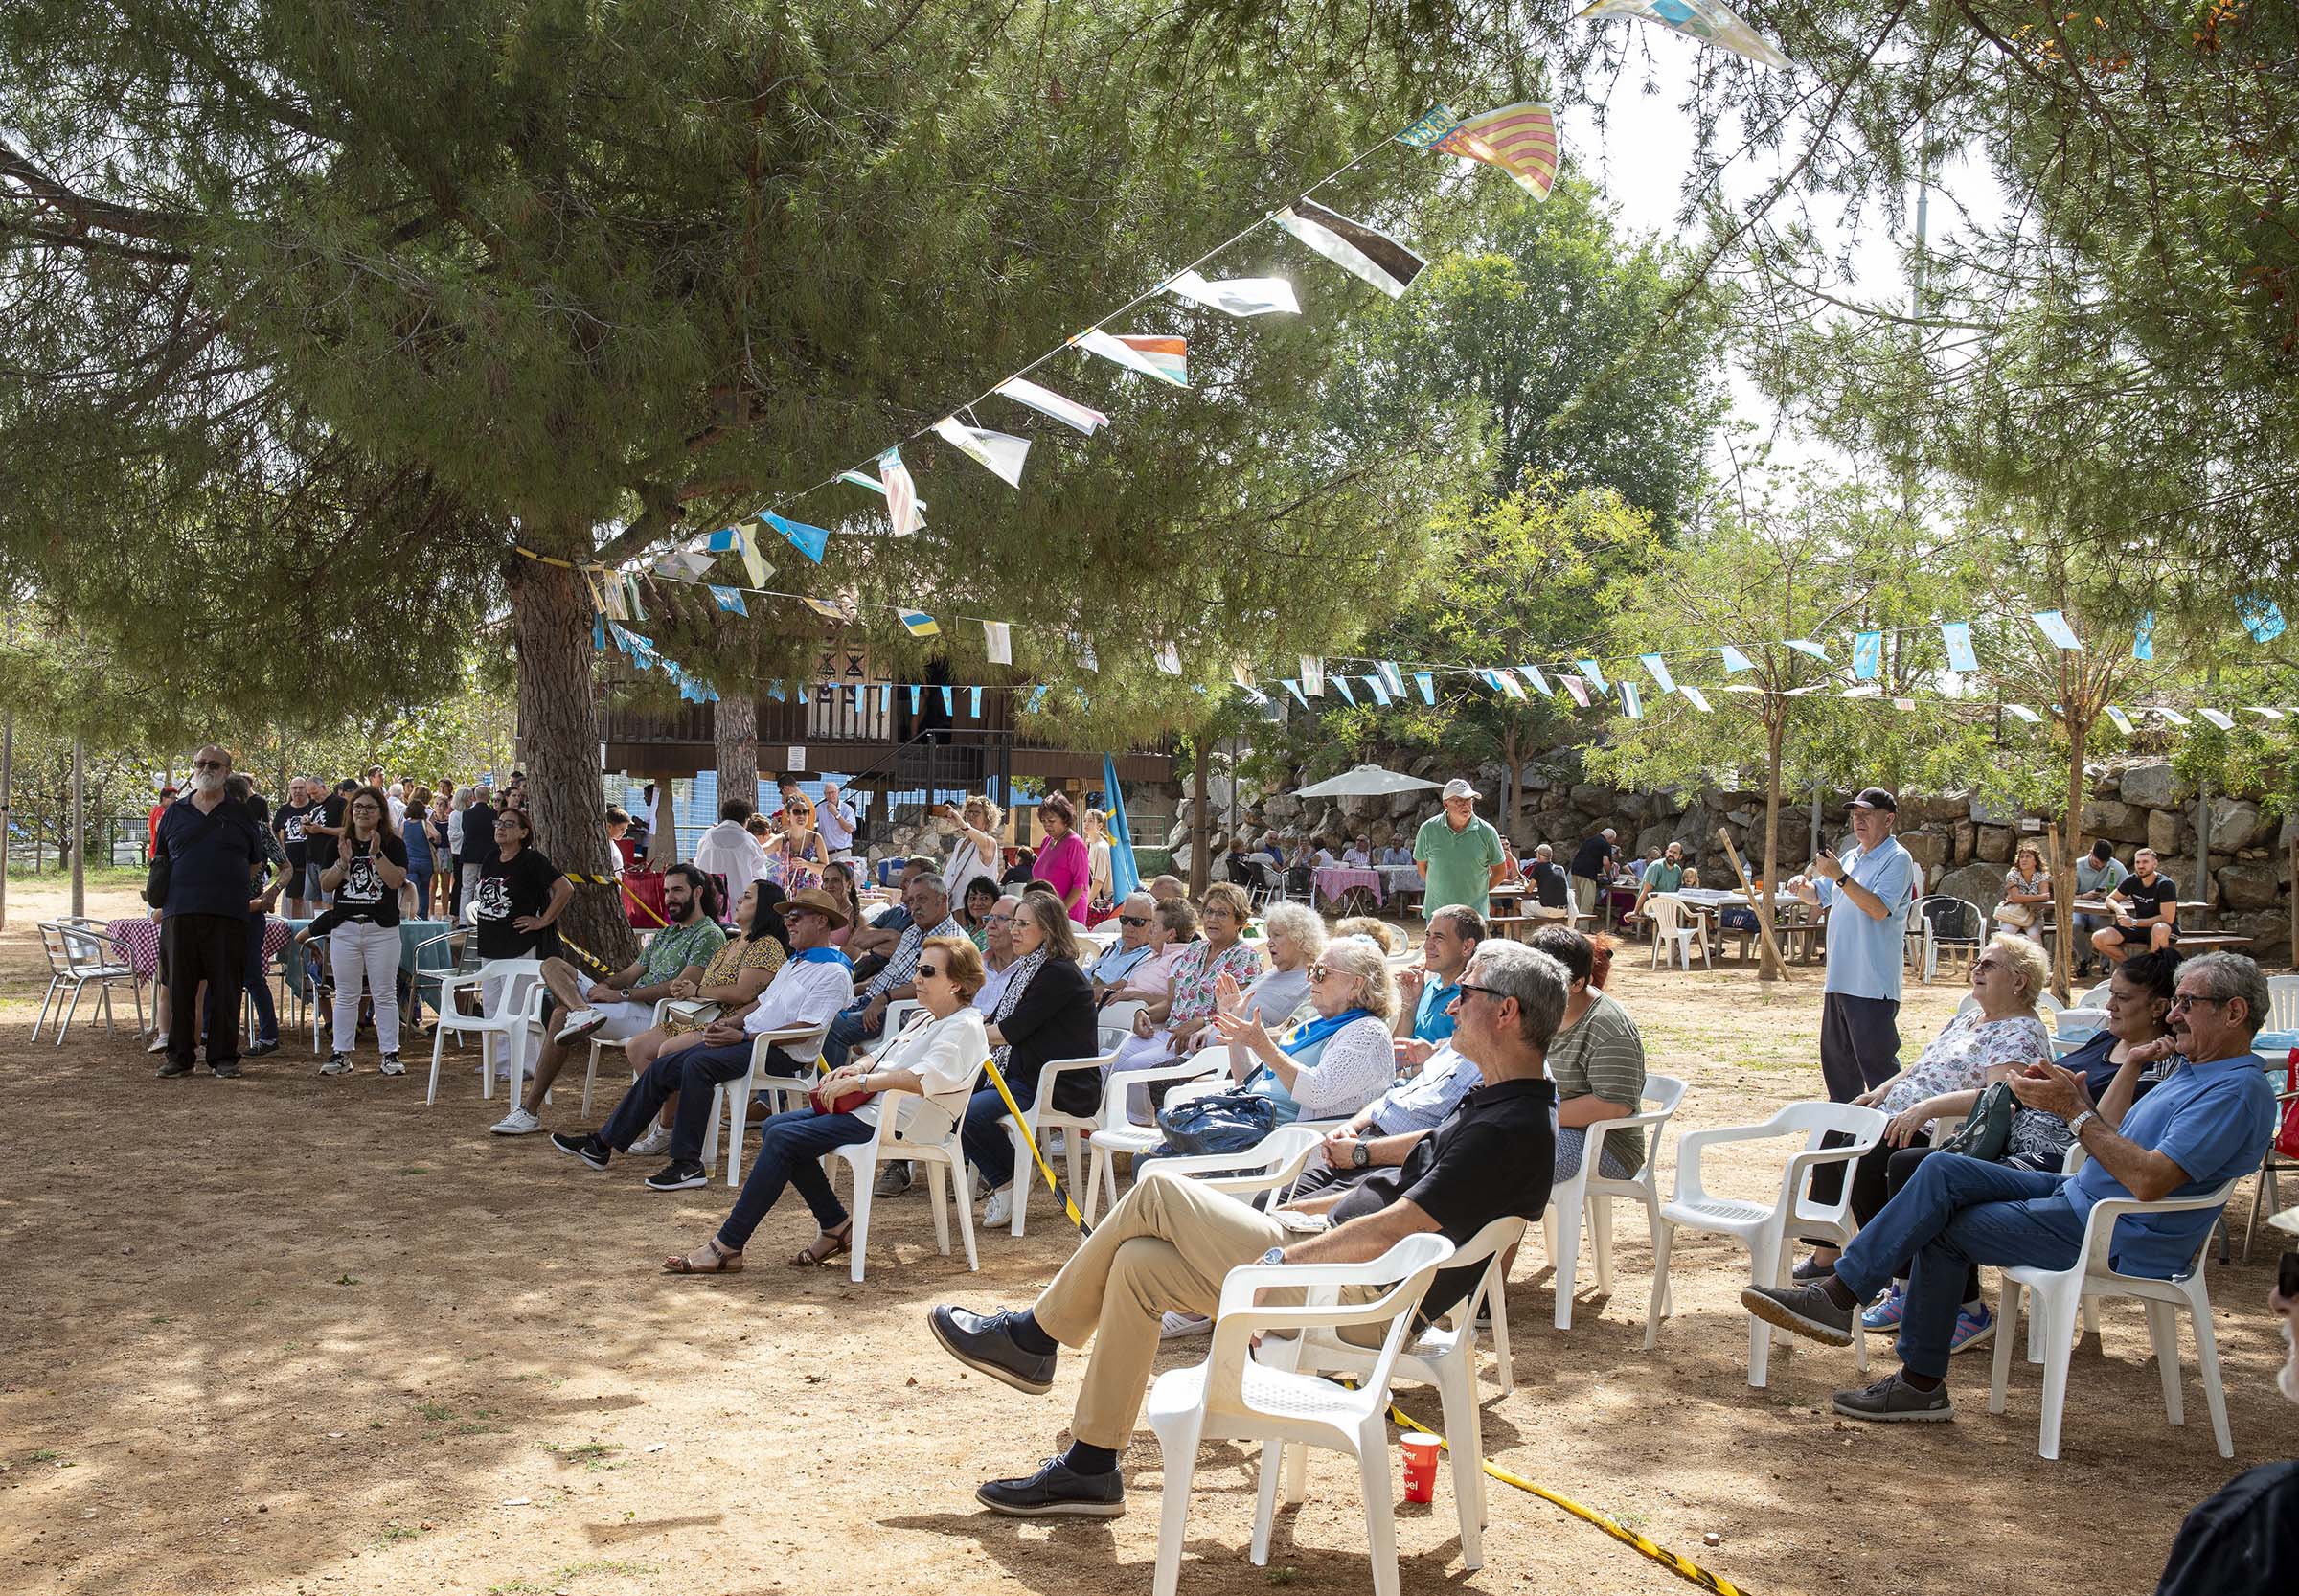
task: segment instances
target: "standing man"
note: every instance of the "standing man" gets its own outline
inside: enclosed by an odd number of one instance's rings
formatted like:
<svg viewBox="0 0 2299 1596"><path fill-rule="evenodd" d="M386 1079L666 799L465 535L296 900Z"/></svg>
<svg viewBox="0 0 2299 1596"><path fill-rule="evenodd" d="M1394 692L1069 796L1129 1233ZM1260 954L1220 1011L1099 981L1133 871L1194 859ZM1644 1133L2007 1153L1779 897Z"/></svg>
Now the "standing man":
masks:
<svg viewBox="0 0 2299 1596"><path fill-rule="evenodd" d="M1570 866L1571 883L1575 904L1581 916L1594 919L1599 891L1610 878L1617 836L1614 828L1607 827L1584 840L1578 848Z"/></svg>
<svg viewBox="0 0 2299 1596"><path fill-rule="evenodd" d="M844 800L840 784L825 781L822 800L815 812L815 826L831 861L852 861L854 844L858 827L858 817L853 806Z"/></svg>
<svg viewBox="0 0 2299 1596"><path fill-rule="evenodd" d="M1443 810L1418 828L1413 856L1423 884L1423 904L1465 905L1482 918L1490 912L1490 889L1503 878L1508 855L1495 829L1473 812L1480 795L1465 778L1448 780L1442 792Z"/></svg>
<svg viewBox="0 0 2299 1596"><path fill-rule="evenodd" d="M496 862L499 856L494 837L496 811L491 805L492 788L484 780L472 789L471 803L464 813L463 841L459 869L463 901L475 901L478 878L486 869Z"/></svg>
<svg viewBox="0 0 2299 1596"><path fill-rule="evenodd" d="M1788 888L1807 903L1829 909L1820 1060L1830 1101L1848 1102L1889 1080L1898 1070L1897 1015L1901 992L1905 912L1913 897L1914 860L1893 836L1897 808L1893 794L1871 787L1852 800L1850 820L1857 846L1843 859L1824 847L1809 873L1792 877Z"/></svg>
<svg viewBox="0 0 2299 1596"><path fill-rule="evenodd" d="M300 774L290 779L288 801L275 812L273 824L286 860L285 894L290 918L302 918L316 912L316 902L307 907L307 856L305 825L314 809L309 782Z"/></svg>
<svg viewBox="0 0 2299 1596"><path fill-rule="evenodd" d="M250 886L265 856L257 824L243 805L229 801L225 788L233 759L226 749L209 744L194 755L192 797L168 809L161 818L154 846L171 860L161 931L172 1019L167 1060L155 1073L165 1079L191 1075L203 1023L197 998L203 981L211 992L207 1062L213 1075L226 1080L239 1076L239 996L242 989L249 915L261 911Z"/></svg>

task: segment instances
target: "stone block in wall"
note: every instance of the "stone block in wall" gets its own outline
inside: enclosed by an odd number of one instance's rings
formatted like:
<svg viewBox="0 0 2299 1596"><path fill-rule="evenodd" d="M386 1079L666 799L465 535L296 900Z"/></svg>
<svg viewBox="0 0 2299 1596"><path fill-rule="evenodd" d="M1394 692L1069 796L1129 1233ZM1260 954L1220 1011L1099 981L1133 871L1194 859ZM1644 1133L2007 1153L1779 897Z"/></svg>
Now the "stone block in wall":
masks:
<svg viewBox="0 0 2299 1596"><path fill-rule="evenodd" d="M1914 859L1924 868L1926 881L1948 861L1949 839L1939 831L1926 829L1901 833L1899 839Z"/></svg>
<svg viewBox="0 0 2299 1596"><path fill-rule="evenodd" d="M2121 774L2120 796L2127 803L2151 809L2175 809L2189 801L2194 795L2193 784L2174 769L2169 760L2151 759L2137 762L2126 767Z"/></svg>
<svg viewBox="0 0 2299 1596"><path fill-rule="evenodd" d="M1943 825L1969 818L1968 802L1960 796L1923 795L1911 795L1900 797L1899 823L1906 827Z"/></svg>
<svg viewBox="0 0 2299 1596"><path fill-rule="evenodd" d="M1634 848L1635 857L1644 857L1653 849L1664 849L1673 833L1673 827L1666 823L1657 823L1642 828L1637 833Z"/></svg>
<svg viewBox="0 0 2299 1596"><path fill-rule="evenodd" d="M2264 860L2238 861L2220 867L2216 874L2220 901L2229 909L2240 912L2265 910L2279 900L2277 874L2271 862Z"/></svg>
<svg viewBox="0 0 2299 1596"><path fill-rule="evenodd" d="M1981 824L1978 829L1974 851L1977 858L1983 861L2008 865L2013 855L2016 832L2010 826L1988 824Z"/></svg>
<svg viewBox="0 0 2299 1596"><path fill-rule="evenodd" d="M2245 847L2269 831L2273 823L2264 821L2258 806L2247 800L2219 797L2212 800L2209 807L2210 843L2215 852L2233 853Z"/></svg>
<svg viewBox="0 0 2299 1596"><path fill-rule="evenodd" d="M2147 833L2146 811L2131 804L2112 799L2092 799L2082 808L2080 822L2084 837L2091 838L2105 836L2119 843L2137 845L2145 841Z"/></svg>
<svg viewBox="0 0 2299 1596"><path fill-rule="evenodd" d="M1599 813L1607 812L1614 795L1609 789L1586 784L1575 784L1570 790L1570 799L1574 807L1585 812Z"/></svg>
<svg viewBox="0 0 2299 1596"><path fill-rule="evenodd" d="M2187 834L2187 825L2175 809L2150 809L2148 812L2147 845L2164 858L2172 858L2183 845Z"/></svg>
<svg viewBox="0 0 2299 1596"><path fill-rule="evenodd" d="M1968 818L1955 820L1950 826L1951 862L1961 864L1970 861L1975 855L1978 829L1976 824Z"/></svg>
<svg viewBox="0 0 2299 1596"><path fill-rule="evenodd" d="M1986 914L1991 914L2003 896L2004 870L2000 866L1985 863L1970 863L1949 872L1931 888L1932 892L1963 899L1975 904Z"/></svg>

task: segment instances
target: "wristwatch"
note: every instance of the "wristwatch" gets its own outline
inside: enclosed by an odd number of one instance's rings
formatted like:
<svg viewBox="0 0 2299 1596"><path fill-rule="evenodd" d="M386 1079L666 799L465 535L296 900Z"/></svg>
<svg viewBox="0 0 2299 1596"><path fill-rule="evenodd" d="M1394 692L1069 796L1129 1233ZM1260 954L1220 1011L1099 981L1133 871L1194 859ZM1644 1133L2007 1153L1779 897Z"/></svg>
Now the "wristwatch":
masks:
<svg viewBox="0 0 2299 1596"><path fill-rule="evenodd" d="M1285 1263L1285 1249L1281 1246L1272 1246L1258 1260L1263 1265L1281 1265Z"/></svg>
<svg viewBox="0 0 2299 1596"><path fill-rule="evenodd" d="M1361 1139L1353 1144L1352 1154L1352 1166L1356 1169L1364 1169L1370 1166L1371 1159L1369 1144Z"/></svg>
<svg viewBox="0 0 2299 1596"><path fill-rule="evenodd" d="M2081 1131L2087 1123L2097 1118L2096 1110L2087 1108L2067 1123L2072 1140L2080 1141Z"/></svg>

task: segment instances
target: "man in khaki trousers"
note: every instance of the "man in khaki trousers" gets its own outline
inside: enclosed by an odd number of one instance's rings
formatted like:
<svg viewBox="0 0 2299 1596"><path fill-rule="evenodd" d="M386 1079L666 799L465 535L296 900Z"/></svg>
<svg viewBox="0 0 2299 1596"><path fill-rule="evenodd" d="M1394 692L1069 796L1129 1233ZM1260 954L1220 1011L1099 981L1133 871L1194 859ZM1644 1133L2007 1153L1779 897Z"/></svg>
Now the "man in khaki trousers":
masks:
<svg viewBox="0 0 2299 1596"><path fill-rule="evenodd" d="M1058 1347L1094 1346L1074 1411L1072 1446L1029 1476L987 1482L976 1499L1011 1516L1114 1517L1124 1513L1123 1483L1115 1460L1132 1433L1158 1349L1160 1318L1168 1311L1213 1315L1226 1272L1244 1264L1366 1262L1411 1234L1437 1231L1459 1244L1503 1214L1537 1220L1547 1203L1554 1156L1554 1089L1544 1073L1544 1054L1562 1015L1567 980L1558 960L1520 944L1482 943L1460 981L1454 1044L1480 1070L1483 1083L1408 1151L1401 1166L1378 1170L1355 1186L1306 1199L1300 1210L1330 1214L1331 1229L1304 1237L1242 1201L1169 1174L1144 1177L1076 1252L1029 1311L984 1314L944 1304L931 1311L929 1326L946 1351L967 1365L1028 1394L1050 1391ZM1480 1265L1439 1272L1422 1305L1424 1317L1437 1318L1472 1289Z"/></svg>

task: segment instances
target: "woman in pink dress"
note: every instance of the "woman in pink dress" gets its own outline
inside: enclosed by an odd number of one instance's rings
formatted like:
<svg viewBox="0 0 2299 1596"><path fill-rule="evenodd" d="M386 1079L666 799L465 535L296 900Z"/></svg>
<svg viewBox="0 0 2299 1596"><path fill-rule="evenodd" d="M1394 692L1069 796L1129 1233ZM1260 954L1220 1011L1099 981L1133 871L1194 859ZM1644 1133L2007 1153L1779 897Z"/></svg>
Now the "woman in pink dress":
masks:
<svg viewBox="0 0 2299 1596"><path fill-rule="evenodd" d="M1034 878L1046 882L1060 898L1072 921L1081 925L1087 923L1091 860L1085 841L1075 830L1075 809L1067 795L1055 790L1038 805L1037 817L1047 838L1038 851L1033 873Z"/></svg>

